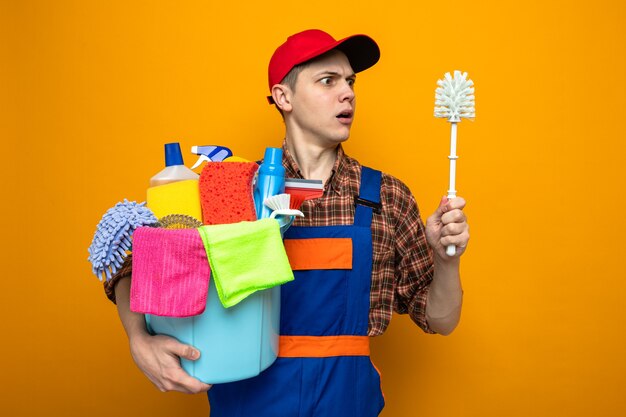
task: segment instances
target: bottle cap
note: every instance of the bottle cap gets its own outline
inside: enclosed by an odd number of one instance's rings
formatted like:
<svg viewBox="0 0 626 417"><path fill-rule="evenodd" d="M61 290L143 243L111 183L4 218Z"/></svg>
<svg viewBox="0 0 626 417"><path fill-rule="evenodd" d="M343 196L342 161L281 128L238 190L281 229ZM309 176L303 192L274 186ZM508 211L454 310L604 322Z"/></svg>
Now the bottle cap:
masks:
<svg viewBox="0 0 626 417"><path fill-rule="evenodd" d="M176 142L177 143L171 143L165 144L165 163L166 167L177 165L184 165L183 159L181 151L180 144Z"/></svg>
<svg viewBox="0 0 626 417"><path fill-rule="evenodd" d="M264 163L275 164L282 164L282 156L283 152L281 148L277 148L269 147L265 149L264 162Z"/></svg>

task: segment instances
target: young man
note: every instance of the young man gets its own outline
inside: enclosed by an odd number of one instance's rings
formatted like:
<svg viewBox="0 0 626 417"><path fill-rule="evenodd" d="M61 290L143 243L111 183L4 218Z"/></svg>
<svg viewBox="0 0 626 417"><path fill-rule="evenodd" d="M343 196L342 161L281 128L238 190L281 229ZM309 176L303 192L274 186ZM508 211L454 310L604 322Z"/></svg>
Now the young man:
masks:
<svg viewBox="0 0 626 417"><path fill-rule="evenodd" d="M201 353L166 336L150 336L146 331L143 316L129 311L129 279L117 279L114 289L120 316L129 337L132 355L140 369L163 391L174 390L193 393L209 390L212 416L377 416L384 405L378 375L369 358L369 338L384 333L393 311L408 314L426 332L448 334L458 325L462 302L459 262L469 239L468 226L462 210L465 204L462 198L441 201L438 208L424 226L414 199L407 187L393 177L362 166L344 153L341 144L348 139L355 114L354 85L357 73L374 65L380 57L378 45L368 36L357 35L337 41L323 31L309 30L291 36L276 50L269 64L270 103L274 103L283 116L286 127L283 162L288 177L320 179L325 183L323 197L305 202L302 207L305 217L296 221L285 236L286 241L297 241L302 250L290 253L292 266L304 258L303 267L294 267L296 280L283 286L281 305L281 333L279 357L272 366L255 378L211 387L187 375L180 367L178 356L196 360ZM445 247L451 244L457 245L456 256L446 256ZM117 277L128 275L128 268L124 268ZM318 258L331 259L324 262L310 262Z"/></svg>

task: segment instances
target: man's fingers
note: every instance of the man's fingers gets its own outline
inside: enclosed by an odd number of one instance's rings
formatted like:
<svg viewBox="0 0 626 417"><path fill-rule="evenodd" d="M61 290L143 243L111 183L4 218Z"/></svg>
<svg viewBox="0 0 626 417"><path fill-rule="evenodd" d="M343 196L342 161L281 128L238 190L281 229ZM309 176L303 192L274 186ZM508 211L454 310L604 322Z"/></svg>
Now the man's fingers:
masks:
<svg viewBox="0 0 626 417"><path fill-rule="evenodd" d="M212 386L190 376L180 367L173 367L166 370L159 381L155 384L162 392L172 391L176 391L190 394L194 394L208 391Z"/></svg>
<svg viewBox="0 0 626 417"><path fill-rule="evenodd" d="M172 390L192 394L208 391L212 386L190 376L180 367L179 367L169 369L165 386L167 390ZM173 353L181 358L189 360L197 360L200 356L200 351L192 346L179 343L176 343L172 350Z"/></svg>
<svg viewBox="0 0 626 417"><path fill-rule="evenodd" d="M192 346L181 343L177 340L168 336L156 335L132 344L131 351L136 362L139 367L158 389L164 392L169 391L177 391L187 393L197 393L206 391L212 387L188 375L181 366L180 359L197 360L200 356L200 351Z"/></svg>
<svg viewBox="0 0 626 417"><path fill-rule="evenodd" d="M449 201L447 197L448 196L443 196L441 199L437 209L434 214L436 216L441 217L447 210L447 205Z"/></svg>
<svg viewBox="0 0 626 417"><path fill-rule="evenodd" d="M448 198L447 196L443 196L436 211L435 210L434 216L441 217L450 212L457 210L461 210L466 206L466 201L461 197Z"/></svg>
<svg viewBox="0 0 626 417"><path fill-rule="evenodd" d="M173 381L171 389L172 390L178 391L191 394L195 394L208 391L213 385L206 384L190 376L183 371L178 377L176 381Z"/></svg>
<svg viewBox="0 0 626 417"><path fill-rule="evenodd" d="M462 233L466 230L466 224L462 223L450 223L442 228L441 236L443 237L448 236L453 236L458 235Z"/></svg>
<svg viewBox="0 0 626 417"><path fill-rule="evenodd" d="M440 241L440 242L443 247L447 247L449 245L454 245L462 248L466 247L469 240L469 233L467 229L458 234L454 234L443 236Z"/></svg>
<svg viewBox="0 0 626 417"><path fill-rule="evenodd" d="M190 360L197 360L200 356L200 351L189 345L177 343L171 347L171 351L176 355L183 358Z"/></svg>
<svg viewBox="0 0 626 417"><path fill-rule="evenodd" d="M172 375L168 380L164 381L162 391L175 391L190 394L195 394L208 391L213 385L206 384L188 375L181 369L176 375Z"/></svg>
<svg viewBox="0 0 626 417"><path fill-rule="evenodd" d="M463 209L466 207L466 201L461 197L448 198L444 196L441 200L437 210L427 219L426 226L426 233L429 245L433 248L444 252L438 252L445 254L446 247L452 245L457 246L457 256L459 256L465 251L469 238L469 229Z"/></svg>
<svg viewBox="0 0 626 417"><path fill-rule="evenodd" d="M454 209L454 210L447 212L442 216L441 220L444 225L455 223L462 223L466 221L466 217L464 213L459 209Z"/></svg>
<svg viewBox="0 0 626 417"><path fill-rule="evenodd" d="M447 204L445 206L445 211L443 212L447 212L458 209L461 210L465 207L466 203L466 201L461 197L455 197L447 200Z"/></svg>

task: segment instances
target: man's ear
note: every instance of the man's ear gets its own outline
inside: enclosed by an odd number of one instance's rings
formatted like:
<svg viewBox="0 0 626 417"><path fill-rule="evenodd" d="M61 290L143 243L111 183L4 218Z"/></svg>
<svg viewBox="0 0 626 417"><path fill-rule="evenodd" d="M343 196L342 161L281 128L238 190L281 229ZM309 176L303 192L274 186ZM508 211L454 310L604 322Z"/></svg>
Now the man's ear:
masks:
<svg viewBox="0 0 626 417"><path fill-rule="evenodd" d="M279 109L284 112L290 112L292 108L291 103L292 90L286 85L281 84L277 84L272 87L271 92L274 102Z"/></svg>

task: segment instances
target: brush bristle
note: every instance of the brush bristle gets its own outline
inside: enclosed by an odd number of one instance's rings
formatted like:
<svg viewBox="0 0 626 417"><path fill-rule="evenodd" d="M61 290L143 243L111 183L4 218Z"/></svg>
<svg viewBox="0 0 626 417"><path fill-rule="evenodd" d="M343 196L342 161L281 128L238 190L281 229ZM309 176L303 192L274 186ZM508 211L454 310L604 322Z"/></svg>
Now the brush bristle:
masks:
<svg viewBox="0 0 626 417"><path fill-rule="evenodd" d="M299 210L305 200L305 195L297 193L293 193L295 194L289 194L290 196L290 201L289 208Z"/></svg>
<svg viewBox="0 0 626 417"><path fill-rule="evenodd" d="M290 209L290 194L279 194L267 198L264 200L264 204L271 209L275 211L275 210Z"/></svg>
<svg viewBox="0 0 626 417"><path fill-rule="evenodd" d="M446 73L443 80L437 80L439 86L436 90L435 99L435 107L434 116L440 118L447 118L449 122L460 122L461 118L473 119L475 116L473 81L467 78L467 72L454 71L454 78L448 73Z"/></svg>
<svg viewBox="0 0 626 417"><path fill-rule="evenodd" d="M175 214L171 214L165 216L160 219L158 223L159 227L167 229L180 229L197 228L202 226L204 224L202 222L189 215Z"/></svg>

